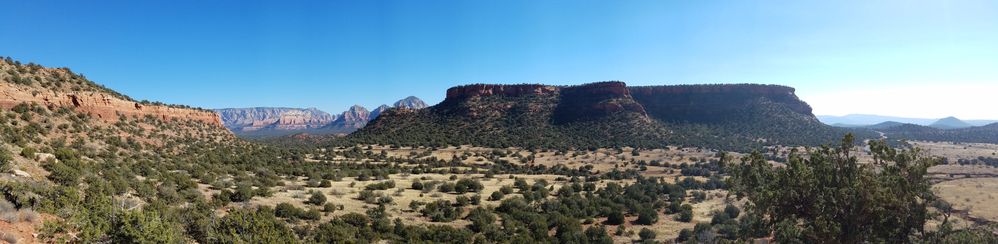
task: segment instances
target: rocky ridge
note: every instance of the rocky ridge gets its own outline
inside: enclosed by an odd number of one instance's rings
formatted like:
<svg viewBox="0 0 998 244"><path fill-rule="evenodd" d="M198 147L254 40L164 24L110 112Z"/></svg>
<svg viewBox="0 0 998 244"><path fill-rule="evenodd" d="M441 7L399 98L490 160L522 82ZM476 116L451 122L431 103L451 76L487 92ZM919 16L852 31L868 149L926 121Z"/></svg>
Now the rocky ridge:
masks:
<svg viewBox="0 0 998 244"><path fill-rule="evenodd" d="M250 137L268 137L289 135L298 133L321 134L343 134L352 132L362 127L382 113L394 108L405 109L420 109L426 107L425 103L418 98L411 96L395 102L394 106L382 105L372 111L360 105L351 106L348 110L338 114L330 114L315 108L280 108L268 107L215 109L220 115L226 127L238 135Z"/></svg>
<svg viewBox="0 0 998 244"><path fill-rule="evenodd" d="M70 108L107 122L117 122L121 116L136 117L150 116L164 120L190 120L221 127L222 121L219 116L211 111L187 107L135 101L125 96L107 90L64 68L46 68L35 65L16 65L11 61L0 62L0 80L5 81L0 84L0 108L9 109L21 103L34 103L53 109L60 107Z"/></svg>
<svg viewBox="0 0 998 244"><path fill-rule="evenodd" d="M280 108L258 107L256 108L237 108L215 109L225 123L225 126L231 130L238 132L246 132L257 131L265 129L284 130L301 130L321 127L331 122L336 119L336 115L331 115L315 108L302 109L294 108Z"/></svg>

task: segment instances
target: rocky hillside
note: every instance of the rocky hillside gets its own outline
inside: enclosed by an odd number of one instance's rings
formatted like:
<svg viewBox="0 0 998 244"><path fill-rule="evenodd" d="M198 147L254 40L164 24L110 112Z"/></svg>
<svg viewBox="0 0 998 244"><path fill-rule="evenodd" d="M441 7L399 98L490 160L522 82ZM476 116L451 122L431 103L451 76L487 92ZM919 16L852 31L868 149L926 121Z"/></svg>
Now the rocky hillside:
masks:
<svg viewBox="0 0 998 244"><path fill-rule="evenodd" d="M104 243L145 241L160 243L201 242L227 242L180 230L188 228L177 219L195 220L198 216L219 219L207 202L217 202L201 186L230 191L236 179L246 178L243 188L273 186L266 183L280 181L272 169L295 169L290 164L300 165L289 149L276 150L266 146L241 140L224 128L218 116L213 111L155 102L140 102L90 81L66 68L48 68L7 59L0 60L0 194L0 229L1 243L36 243L53 242ZM130 233L155 233L156 239L130 236L119 230L136 228L145 230ZM205 230L206 224L197 230Z"/></svg>
<svg viewBox="0 0 998 244"><path fill-rule="evenodd" d="M11 171L16 173L15 182L51 182L71 186L81 177L80 170L93 164L134 162L138 159L157 160L183 155L185 151L215 148L219 145L238 145L243 143L224 128L219 117L212 111L179 105L168 105L156 102L140 102L90 81L66 68L48 68L33 64L25 64L8 58L0 61L0 154L16 155L11 162L5 162L0 171ZM0 172L0 183L5 182L4 172Z"/></svg>
<svg viewBox="0 0 998 244"><path fill-rule="evenodd" d="M149 116L163 120L196 121L217 126L222 126L220 118L212 111L177 105L168 105L160 103L140 102L100 86L73 72L66 68L47 68L34 64L22 64L9 58L0 63L0 80L5 81L0 84L0 108L9 109L20 104L36 104L50 109L63 108L69 108L107 122L116 122L122 117L145 117Z"/></svg>
<svg viewBox="0 0 998 244"><path fill-rule="evenodd" d="M56 148L48 143L72 144L82 147L85 152L104 153L119 150L130 150L134 153L160 148L176 140L187 140L194 139L217 142L236 139L224 127L219 116L212 111L180 105L169 105L157 102L137 101L90 81L66 68L48 68L33 64L24 64L6 57L0 64L0 111L9 114L3 120L3 141L13 143L19 147L31 147L50 151Z"/></svg>
<svg viewBox="0 0 998 244"><path fill-rule="evenodd" d="M748 84L726 85L698 85L631 87L622 82L601 82L575 86L552 86L535 84L513 85L499 85L479 84L448 88L446 100L427 109L413 111L395 110L387 112L363 129L352 135L349 142L423 145L469 144L489 146L584 147L629 146L648 147L659 147L667 145L684 145L737 150L746 150L766 145L815 145L830 142L848 131L821 124L811 112L811 107L796 97L793 88L781 86Z"/></svg>

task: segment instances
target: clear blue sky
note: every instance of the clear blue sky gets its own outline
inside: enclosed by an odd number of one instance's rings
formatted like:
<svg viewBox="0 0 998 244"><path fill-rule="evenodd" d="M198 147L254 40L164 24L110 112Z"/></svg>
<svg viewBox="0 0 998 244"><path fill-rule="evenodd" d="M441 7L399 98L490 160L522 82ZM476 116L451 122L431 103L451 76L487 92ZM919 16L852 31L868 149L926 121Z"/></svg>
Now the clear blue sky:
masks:
<svg viewBox="0 0 998 244"><path fill-rule="evenodd" d="M966 118L998 118L988 93L998 92L998 3L992 1L606 1L258 1L3 1L0 30L0 55L50 66L66 66L131 97L210 108L264 106L317 107L335 114L356 103L370 108L413 94L432 104L442 100L447 87L469 83L527 83L572 84L606 80L622 80L631 85L694 83L768 83L790 85L821 114L870 113L904 116L937 117L955 115Z"/></svg>

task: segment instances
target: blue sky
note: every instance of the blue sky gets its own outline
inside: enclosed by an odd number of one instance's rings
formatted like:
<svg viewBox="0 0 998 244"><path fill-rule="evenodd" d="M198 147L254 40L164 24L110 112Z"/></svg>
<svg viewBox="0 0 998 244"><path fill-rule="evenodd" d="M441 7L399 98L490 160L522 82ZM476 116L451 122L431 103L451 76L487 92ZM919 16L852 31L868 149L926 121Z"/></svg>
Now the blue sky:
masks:
<svg viewBox="0 0 998 244"><path fill-rule="evenodd" d="M956 116L969 119L998 118L991 93L998 92L998 3L992 1L559 1L73 1L5 1L0 28L0 55L50 66L69 67L95 81L133 97L209 108L264 106L316 107L335 113L357 103L370 108L414 94L432 104L441 101L448 87L469 83L526 83L571 84L620 79L631 85L698 83L765 83L789 85L820 114L868 113L920 117Z"/></svg>

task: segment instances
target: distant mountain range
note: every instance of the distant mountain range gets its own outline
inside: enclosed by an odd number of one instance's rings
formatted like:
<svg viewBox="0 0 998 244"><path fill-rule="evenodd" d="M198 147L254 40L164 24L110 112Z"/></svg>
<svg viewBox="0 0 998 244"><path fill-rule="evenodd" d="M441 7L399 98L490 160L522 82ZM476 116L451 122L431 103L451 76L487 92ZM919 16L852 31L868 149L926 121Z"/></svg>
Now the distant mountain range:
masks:
<svg viewBox="0 0 998 244"><path fill-rule="evenodd" d="M998 123L993 123L987 125L962 128L944 129L912 124L903 124L873 129L884 133L887 138L893 140L908 140L931 141L963 142L972 143L998 143Z"/></svg>
<svg viewBox="0 0 998 244"><path fill-rule="evenodd" d="M830 116L818 116L826 123L833 121L856 123L850 124L836 123L835 126L851 128L855 130L866 130L880 132L889 140L894 141L904 140L937 141L983 143L998 143L998 121L986 120L978 120L964 121L954 117L948 117L936 120L930 119L920 119L870 115L849 115L840 117ZM883 118L892 120L869 125L858 125L859 123L882 120Z"/></svg>
<svg viewBox="0 0 998 244"><path fill-rule="evenodd" d="M974 126L982 126L998 122L998 120L961 120L954 117L948 117L940 119L912 118L888 116L861 114L849 114L851 115L839 116L818 115L817 118L822 122L830 125L842 127L868 127L877 125L886 122L896 122L902 124L910 124L926 126L942 129L947 129L968 128Z"/></svg>
<svg viewBox="0 0 998 244"><path fill-rule="evenodd" d="M288 108L266 107L213 109L219 115L225 127L237 135L244 137L271 137L289 135L298 133L321 134L347 134L361 128L384 112L394 108L405 109L421 109L427 107L426 103L414 96L410 96L396 102L392 106L382 105L372 112L360 105L351 106L348 110L336 115L333 115L315 108Z"/></svg>
<svg viewBox="0 0 998 244"><path fill-rule="evenodd" d="M439 104L420 110L389 110L339 143L351 143L436 146L465 144L493 147L586 148L632 146L652 148L673 145L744 151L754 150L766 145L815 145L832 142L853 131L861 137L876 136L870 131L834 127L820 123L811 112L811 107L796 96L793 88L783 86L750 84L657 86L629 87L623 82L598 82L574 86L553 86L537 84L508 85L477 84L454 87L447 90L446 99Z"/></svg>

